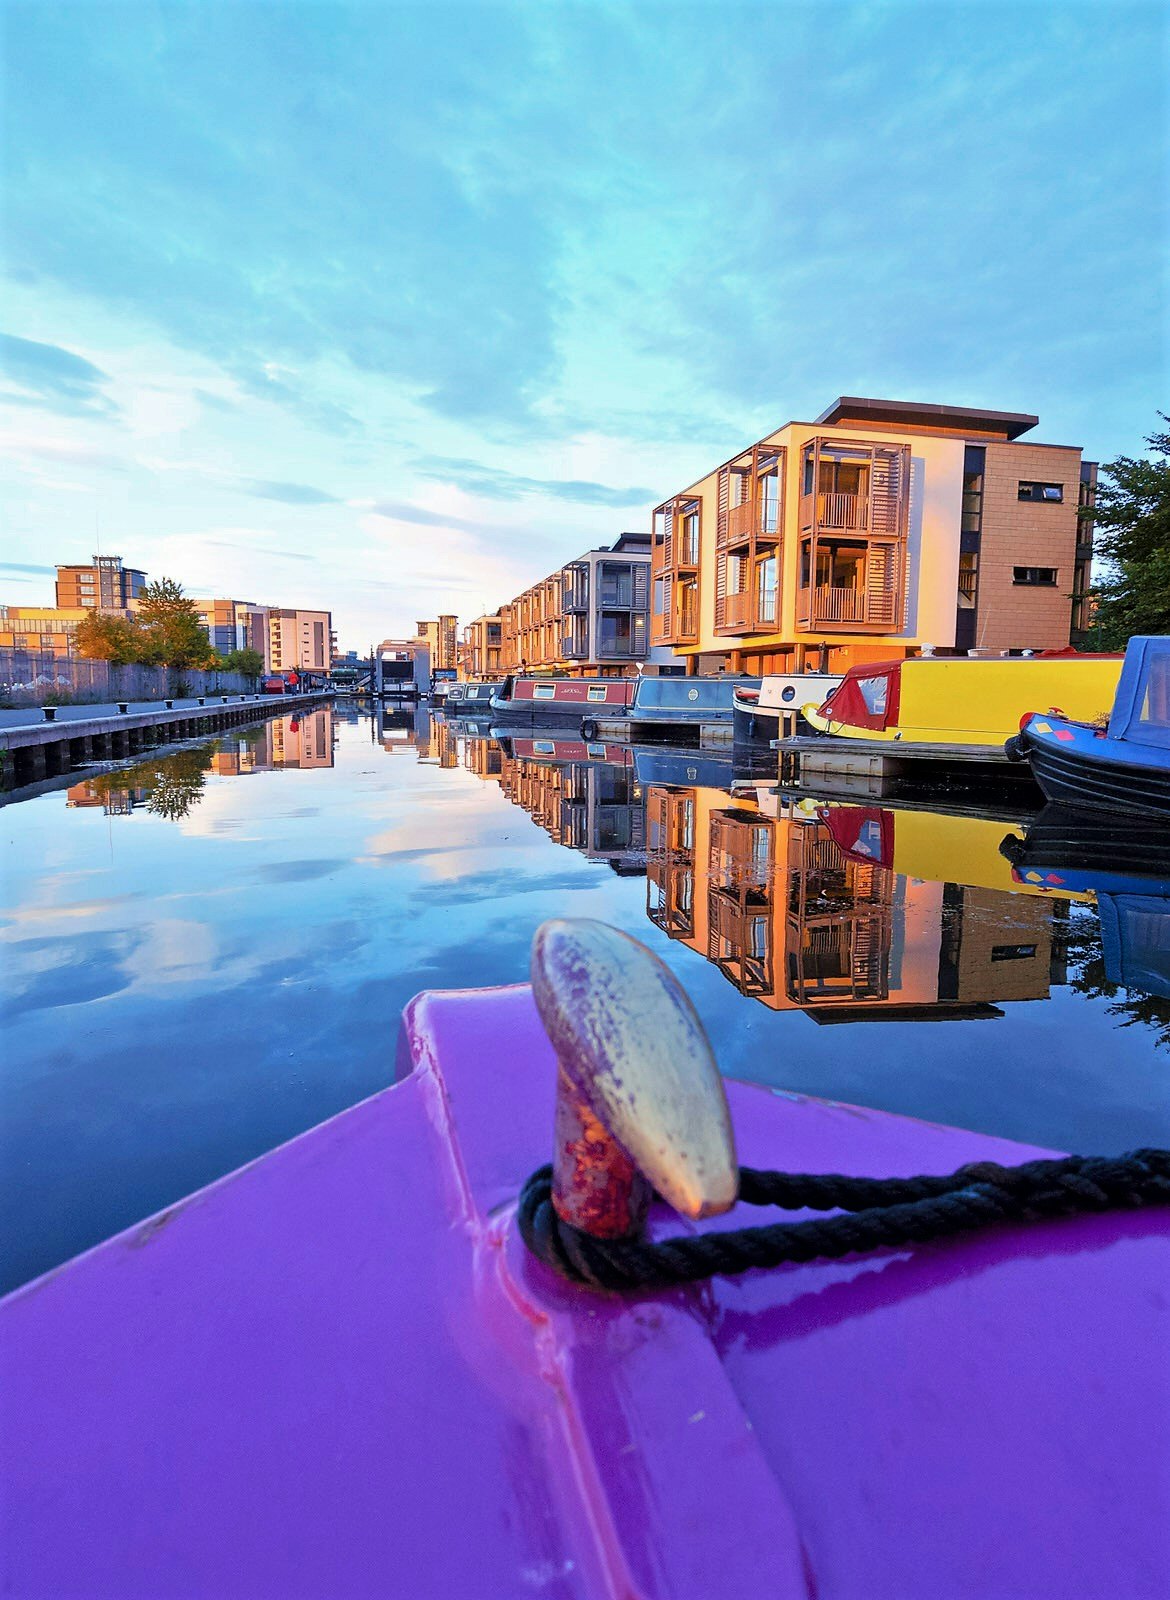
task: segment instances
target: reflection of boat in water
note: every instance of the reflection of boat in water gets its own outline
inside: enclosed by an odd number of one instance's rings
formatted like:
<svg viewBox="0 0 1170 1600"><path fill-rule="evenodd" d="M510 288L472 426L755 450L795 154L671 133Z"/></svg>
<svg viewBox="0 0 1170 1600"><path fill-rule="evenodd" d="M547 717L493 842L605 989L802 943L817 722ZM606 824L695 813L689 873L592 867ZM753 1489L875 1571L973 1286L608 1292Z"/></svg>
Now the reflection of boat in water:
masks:
<svg viewBox="0 0 1170 1600"><path fill-rule="evenodd" d="M1004 824L1001 819L917 809L829 802L819 807L819 813L841 850L853 859L874 861L906 876L998 890L1007 893L1063 893L1066 898L1083 897L1083 892L1054 881L1027 881L1013 871L1003 852Z"/></svg>
<svg viewBox="0 0 1170 1600"><path fill-rule="evenodd" d="M1167 1593L1162 1418L1167 1404L1166 1211L1080 1214L655 1292L597 1293L558 1276L523 1248L516 1199L572 1110L554 1051L528 987L419 995L404 1012L399 1081L0 1302L5 1398L6 1579L13 1595L447 1597L510 1600L525 1592L575 1600L637 1594L659 1600L873 1594L875 1572L900 1597L1113 1595L1145 1600ZM632 967L645 1031L624 1054L573 1052L573 1081L595 1105L593 1142L556 1155L617 1210L634 1202L603 1162L612 1147L606 1078L633 1078L641 1090L625 1136L649 1185L691 1215L736 1203L736 1151L756 1168L891 1177L993 1161L1014 1167L1046 1152L971 1132L734 1083L692 1070L675 1091L644 1041L665 1037L688 1065L705 1043L643 951L599 971L578 959L572 1002L544 965L535 970L543 1015L587 1009L604 1041L623 1036L607 985ZM676 1179L693 1148L716 1152L694 1187ZM680 1234L680 1218L655 1196L650 1235ZM716 1229L758 1224L760 1211L738 1203Z"/></svg>
<svg viewBox="0 0 1170 1600"><path fill-rule="evenodd" d="M1005 746L1011 759L1027 758L1034 777L1048 799L1079 807L1170 816L1170 637L1135 637L1130 641L1110 714L1097 716L1067 707L1058 713L1041 710L1042 699L1026 709L1033 713Z"/></svg>
<svg viewBox="0 0 1170 1600"><path fill-rule="evenodd" d="M1025 887L1041 885L1056 892L1094 893L1097 902L1106 981L1170 1000L1170 834L1161 818L1137 815L1118 819L1102 811L1081 811L1050 804L1022 833L1004 836L1000 847L1015 880Z"/></svg>
<svg viewBox="0 0 1170 1600"><path fill-rule="evenodd" d="M733 780L734 768L731 756L666 747L636 747L633 754L639 781L645 784L666 784L699 785L710 788L729 789Z"/></svg>
<svg viewBox="0 0 1170 1600"><path fill-rule="evenodd" d="M1112 656L1043 655L1029 658L974 659L933 657L855 666L848 671L838 687L821 706L809 705L803 708L806 719L818 733L862 740L999 747L1019 728L1021 718L1038 707L1057 704L1076 717L1091 719L1104 712L1111 699L1120 674L1121 658Z"/></svg>
<svg viewBox="0 0 1170 1600"><path fill-rule="evenodd" d="M736 745L770 752L773 741L782 735L782 718L791 713L795 732L808 733L811 725L804 719L801 708L809 703L820 706L841 683L841 674L808 673L767 675L761 680L758 688L737 686L734 697L734 736Z"/></svg>
<svg viewBox="0 0 1170 1600"><path fill-rule="evenodd" d="M1000 851L1012 866L1014 882L1083 891L1170 893L1170 831L1158 817L1137 815L1117 818L1101 810L1083 810L1050 803L1018 832L1001 836Z"/></svg>
<svg viewBox="0 0 1170 1600"><path fill-rule="evenodd" d="M542 727L568 723L580 729L583 718L626 717L635 685L634 680L626 678L585 679L575 678L527 677L508 675L490 699L493 722Z"/></svg>

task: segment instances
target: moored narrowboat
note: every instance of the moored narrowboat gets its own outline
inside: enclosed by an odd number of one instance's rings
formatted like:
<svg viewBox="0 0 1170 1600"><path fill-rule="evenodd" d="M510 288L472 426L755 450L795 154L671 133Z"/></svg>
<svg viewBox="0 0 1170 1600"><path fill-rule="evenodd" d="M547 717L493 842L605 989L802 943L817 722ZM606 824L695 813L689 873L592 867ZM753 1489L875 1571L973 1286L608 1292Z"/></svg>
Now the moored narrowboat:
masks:
<svg viewBox="0 0 1170 1600"><path fill-rule="evenodd" d="M1001 747L1028 713L1047 706L1060 707L1070 716L1090 721L1105 715L1120 678L1122 656L1055 654L992 659L927 657L854 666L822 704L803 706L803 715L817 733L871 741Z"/></svg>
<svg viewBox="0 0 1170 1600"><path fill-rule="evenodd" d="M636 682L628 678L563 678L508 675L490 699L493 722L540 726L569 721L579 729L584 718L626 718Z"/></svg>
<svg viewBox="0 0 1170 1600"><path fill-rule="evenodd" d="M445 699L444 709L448 716L489 715L491 707L491 699L501 686L501 681L457 683L451 686Z"/></svg>
<svg viewBox="0 0 1170 1600"><path fill-rule="evenodd" d="M637 942L595 923L558 921L537 933L531 987L422 995L406 1007L397 1083L0 1301L6 1456L0 1578L8 1595L243 1600L264 1596L600 1600L619 1594L662 1600L757 1595L775 1600L1106 1595L1158 1600L1170 1589L1163 1423L1169 1406L1165 1151L1089 1163L977 1133L720 1079L700 1020L669 970Z"/></svg>
<svg viewBox="0 0 1170 1600"><path fill-rule="evenodd" d="M1026 759L1046 798L1080 808L1170 816L1170 636L1140 636L1130 639L1110 712L1093 718L1070 709L1065 702L1061 711L1042 711L1033 704L1018 733L1008 737L1004 748L1010 759Z"/></svg>
<svg viewBox="0 0 1170 1600"><path fill-rule="evenodd" d="M632 738L659 737L681 730L732 725L734 716L734 695L737 688L759 688L760 679L723 676L695 677L656 676L639 678L630 711L630 732Z"/></svg>
<svg viewBox="0 0 1170 1600"><path fill-rule="evenodd" d="M809 733L810 726L803 716L802 707L809 703L822 704L842 681L842 674L812 673L766 675L757 687L749 684L737 685L734 692L734 738L737 746L768 750L783 731L785 714L790 713L796 719L795 733Z"/></svg>

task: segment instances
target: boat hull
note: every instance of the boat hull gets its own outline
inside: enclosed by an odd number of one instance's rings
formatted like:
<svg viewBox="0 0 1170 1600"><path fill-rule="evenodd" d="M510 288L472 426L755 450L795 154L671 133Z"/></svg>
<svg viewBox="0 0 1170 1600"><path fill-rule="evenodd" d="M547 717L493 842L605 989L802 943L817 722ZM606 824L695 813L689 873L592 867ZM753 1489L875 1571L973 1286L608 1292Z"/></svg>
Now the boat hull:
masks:
<svg viewBox="0 0 1170 1600"><path fill-rule="evenodd" d="M1100 730L1050 715L1032 719L1009 746L1009 753L1024 753L1037 783L1048 800L1079 808L1123 814L1131 812L1170 818L1170 759L1165 751L1147 749L1103 736Z"/></svg>

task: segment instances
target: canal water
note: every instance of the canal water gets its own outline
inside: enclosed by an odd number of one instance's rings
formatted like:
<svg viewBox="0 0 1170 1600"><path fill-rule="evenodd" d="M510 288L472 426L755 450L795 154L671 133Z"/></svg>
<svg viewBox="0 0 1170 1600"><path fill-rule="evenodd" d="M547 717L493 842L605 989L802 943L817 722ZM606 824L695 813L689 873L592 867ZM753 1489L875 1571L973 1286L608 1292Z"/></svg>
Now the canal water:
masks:
<svg viewBox="0 0 1170 1600"><path fill-rule="evenodd" d="M116 770L77 772L66 785L6 804L2 909L5 1050L0 1086L0 1289L12 1288L393 1081L399 1011L419 989L521 983L535 927L553 914L602 918L645 941L672 966L691 993L728 1075L1066 1149L1107 1152L1170 1142L1170 905L1161 882L1054 870L1034 817L1003 810L979 816L803 798L795 803L715 757L527 737L499 739L423 711L373 717L345 707L283 717Z"/></svg>

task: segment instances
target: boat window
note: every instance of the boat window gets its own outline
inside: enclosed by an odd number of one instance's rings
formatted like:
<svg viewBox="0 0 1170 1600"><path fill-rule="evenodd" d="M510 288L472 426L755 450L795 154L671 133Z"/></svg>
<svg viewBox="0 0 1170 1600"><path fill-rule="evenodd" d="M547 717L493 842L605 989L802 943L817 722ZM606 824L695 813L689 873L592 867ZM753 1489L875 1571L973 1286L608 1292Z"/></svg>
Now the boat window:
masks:
<svg viewBox="0 0 1170 1600"><path fill-rule="evenodd" d="M533 699L551 699L555 697L555 685L551 684L539 684L534 686L533 691Z"/></svg>
<svg viewBox="0 0 1170 1600"><path fill-rule="evenodd" d="M858 680L858 687L868 711L875 716L885 716L888 702L889 678L885 675Z"/></svg>
<svg viewBox="0 0 1170 1600"><path fill-rule="evenodd" d="M782 690L781 699L785 702L792 702L796 697L796 690L794 686L788 685Z"/></svg>
<svg viewBox="0 0 1170 1600"><path fill-rule="evenodd" d="M605 686L590 686L587 691L587 697L588 701L605 701L607 690Z"/></svg>
<svg viewBox="0 0 1170 1600"><path fill-rule="evenodd" d="M556 754L555 742L551 740L534 740L532 746L534 754L551 756Z"/></svg>

